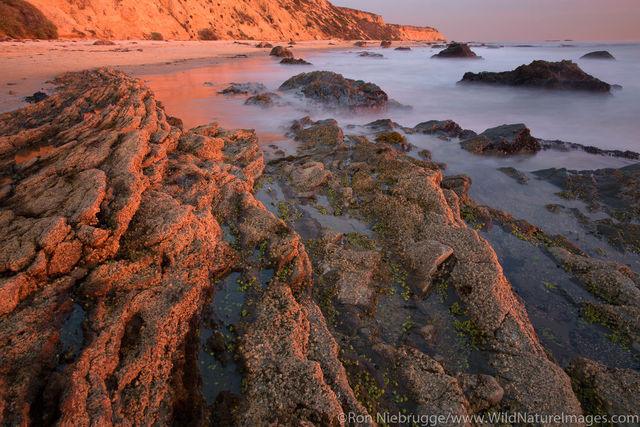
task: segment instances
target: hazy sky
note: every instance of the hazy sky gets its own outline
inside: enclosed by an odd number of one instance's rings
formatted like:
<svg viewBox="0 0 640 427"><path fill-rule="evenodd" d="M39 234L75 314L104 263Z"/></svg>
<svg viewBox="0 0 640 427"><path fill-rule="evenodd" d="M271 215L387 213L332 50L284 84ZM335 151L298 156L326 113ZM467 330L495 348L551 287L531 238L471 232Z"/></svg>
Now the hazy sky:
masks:
<svg viewBox="0 0 640 427"><path fill-rule="evenodd" d="M519 41L557 39L592 40L640 40L640 0L330 0L334 5L350 7L380 14L390 23L432 26L437 28L450 40L506 41Z"/></svg>

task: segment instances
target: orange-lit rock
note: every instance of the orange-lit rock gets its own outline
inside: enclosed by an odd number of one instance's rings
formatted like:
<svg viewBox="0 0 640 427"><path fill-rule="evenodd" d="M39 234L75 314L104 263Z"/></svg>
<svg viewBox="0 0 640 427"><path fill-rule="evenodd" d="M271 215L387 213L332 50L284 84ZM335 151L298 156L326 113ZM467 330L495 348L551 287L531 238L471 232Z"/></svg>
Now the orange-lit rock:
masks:
<svg viewBox="0 0 640 427"><path fill-rule="evenodd" d="M434 28L386 24L381 16L352 9L336 7L325 0L251 0L247 1L225 0L214 2L203 0L178 0L140 2L133 0L122 0L116 5L110 0L31 0L56 26L61 37L95 37L116 39L139 38L151 38L153 33L157 33L165 39L220 39L307 40L337 38L354 39L409 39L429 41L443 41L444 37Z"/></svg>

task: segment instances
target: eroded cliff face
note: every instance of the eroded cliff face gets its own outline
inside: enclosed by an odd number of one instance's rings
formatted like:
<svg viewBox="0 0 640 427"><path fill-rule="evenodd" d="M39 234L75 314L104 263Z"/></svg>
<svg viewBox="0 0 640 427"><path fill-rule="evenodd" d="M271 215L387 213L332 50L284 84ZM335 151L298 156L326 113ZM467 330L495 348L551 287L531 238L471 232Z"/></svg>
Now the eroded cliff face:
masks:
<svg viewBox="0 0 640 427"><path fill-rule="evenodd" d="M441 33L432 28L385 24L380 16L351 9L335 7L325 0L221 0L217 1L197 0L164 0L146 1L123 0L32 0L33 4L58 26L60 37L94 37L120 39L150 37L152 33L159 33L166 39L258 39L277 40L282 39L307 40L337 38L354 39L410 39L430 41L445 40Z"/></svg>

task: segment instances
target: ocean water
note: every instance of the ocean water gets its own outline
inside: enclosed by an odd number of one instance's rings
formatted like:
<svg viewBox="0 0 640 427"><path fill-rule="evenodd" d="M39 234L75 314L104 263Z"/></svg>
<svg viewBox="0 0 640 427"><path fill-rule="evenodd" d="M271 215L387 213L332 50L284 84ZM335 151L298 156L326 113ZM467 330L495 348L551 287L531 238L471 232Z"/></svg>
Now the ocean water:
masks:
<svg viewBox="0 0 640 427"><path fill-rule="evenodd" d="M563 140L602 148L640 151L640 43L618 43L614 44L559 42L542 42L525 45L511 44L492 44L501 48L476 47L472 48L483 60L436 59L430 57L439 50L426 46L412 47L411 51L375 48L354 48L348 51L327 51L300 55L311 62L313 66L281 66L277 59L269 57L241 59L212 67L170 74L144 77L165 103L169 112L183 119L188 126L216 120L228 126L254 128L268 139L277 134L292 120L304 114L311 114L312 118L334 117L342 123L362 124L377 118L390 118L406 126L433 119L452 119L464 127L480 132L488 128L507 123L525 123L536 137ZM219 97L216 92L230 82L257 81L274 90L289 77L298 73L313 70L326 70L338 72L349 78L366 80L378 84L392 99L412 107L411 111L399 110L370 114L347 115L343 113L322 111L300 100L290 99L291 105L265 110L255 106L243 106L244 97ZM506 71L537 59L555 61L567 59L577 62L584 71L611 84L620 84L623 88L607 95L572 92L557 92L489 86L456 85L466 71ZM608 50L616 57L616 61L580 60L582 55L593 50ZM359 57L357 53L365 50L383 54L384 58ZM211 82L213 86L204 86L204 82Z"/></svg>

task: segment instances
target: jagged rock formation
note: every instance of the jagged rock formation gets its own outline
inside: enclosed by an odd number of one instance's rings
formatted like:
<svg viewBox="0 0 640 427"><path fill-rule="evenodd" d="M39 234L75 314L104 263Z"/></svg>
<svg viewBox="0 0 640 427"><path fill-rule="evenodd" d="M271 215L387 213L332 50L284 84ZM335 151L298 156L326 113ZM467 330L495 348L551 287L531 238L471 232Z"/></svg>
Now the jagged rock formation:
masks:
<svg viewBox="0 0 640 427"><path fill-rule="evenodd" d="M109 0L31 0L45 15L57 25L61 37L95 37L116 39L137 38L150 38L152 33L160 34L166 39L221 39L306 40L335 38L356 39L384 39L388 40L409 39L432 41L441 41L445 38L434 28L386 24L380 16L352 9L336 7L325 0L222 0L215 2L204 0L122 0L115 3Z"/></svg>
<svg viewBox="0 0 640 427"><path fill-rule="evenodd" d="M336 353L336 346L315 303L308 297L311 281L309 260L299 237L252 196L254 182L264 167L253 131L223 131L212 125L183 132L180 120L168 117L151 92L141 83L111 69L62 75L56 80L60 87L56 94L32 106L0 116L0 274L0 423L9 425L32 424L199 424L214 409L206 405L200 392L201 375L198 369L198 332L202 312L214 292L214 282L232 268L245 274L252 262L246 258L259 244L262 255L253 268L271 268L275 277L264 288L254 289L255 303L245 306L246 318L236 325L240 332L233 355L244 368L244 395L227 399L223 412L236 425L301 422L335 424L343 411L366 413L355 399ZM223 227L234 229L235 242L227 241Z"/></svg>
<svg viewBox="0 0 640 427"><path fill-rule="evenodd" d="M612 86L586 73L576 64L568 60L557 62L552 62L537 60L527 65L521 65L512 71L498 72L482 72L478 73L466 72L459 83L472 84L489 84L550 89L579 90L598 92L609 92Z"/></svg>

